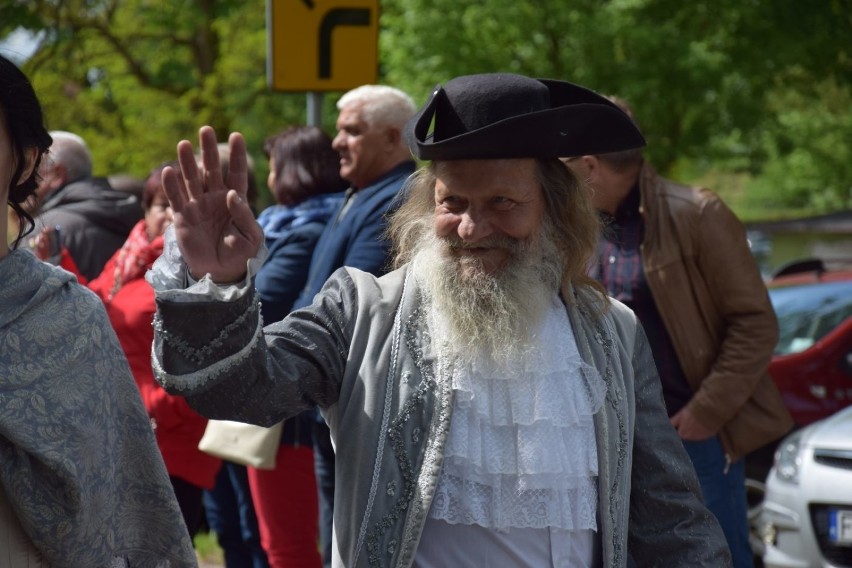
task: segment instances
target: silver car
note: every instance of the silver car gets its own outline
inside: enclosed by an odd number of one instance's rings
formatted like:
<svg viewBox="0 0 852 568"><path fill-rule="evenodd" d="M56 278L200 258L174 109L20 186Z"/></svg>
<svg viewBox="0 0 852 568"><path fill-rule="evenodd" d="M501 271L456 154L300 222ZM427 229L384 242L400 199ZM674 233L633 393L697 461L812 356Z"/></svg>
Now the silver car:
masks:
<svg viewBox="0 0 852 568"><path fill-rule="evenodd" d="M758 525L764 547L763 561L766 568L852 567L852 406L789 435L778 447L773 466L766 481L766 491L759 518Z"/></svg>

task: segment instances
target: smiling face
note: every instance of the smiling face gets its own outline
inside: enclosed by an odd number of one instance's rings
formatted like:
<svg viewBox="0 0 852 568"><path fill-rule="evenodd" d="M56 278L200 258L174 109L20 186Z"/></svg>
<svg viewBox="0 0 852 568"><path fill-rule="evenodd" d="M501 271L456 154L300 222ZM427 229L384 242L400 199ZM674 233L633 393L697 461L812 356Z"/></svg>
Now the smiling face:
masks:
<svg viewBox="0 0 852 568"><path fill-rule="evenodd" d="M597 246L599 221L590 204L588 192L559 160L550 160L490 160L434 162L413 175L406 184L407 199L393 215L387 231L394 245L394 267L409 266L423 293L427 316L441 327L440 336L455 357L487 353L493 359L509 360L526 349L542 318L566 283L598 291L598 285L585 274Z"/></svg>
<svg viewBox="0 0 852 568"><path fill-rule="evenodd" d="M541 225L544 214L544 202L541 187L536 175L536 162L532 159L508 159L504 160L469 160L437 162L435 166L435 231L437 236L447 241L450 246L450 253L462 266L464 272L481 271L491 274L501 271L510 259L514 248L534 238Z"/></svg>
<svg viewBox="0 0 852 568"><path fill-rule="evenodd" d="M431 189L426 197L433 197L433 212L422 211L421 220L411 217L411 231L419 233L411 268L424 290L428 314L452 356L462 359L483 356L498 362L520 357L531 345L532 335L558 292L564 265L564 258L554 239L552 220L546 215L544 194L538 174L538 163L532 159L434 162L430 173L420 177L427 182L411 191ZM434 230L425 228L431 221Z"/></svg>

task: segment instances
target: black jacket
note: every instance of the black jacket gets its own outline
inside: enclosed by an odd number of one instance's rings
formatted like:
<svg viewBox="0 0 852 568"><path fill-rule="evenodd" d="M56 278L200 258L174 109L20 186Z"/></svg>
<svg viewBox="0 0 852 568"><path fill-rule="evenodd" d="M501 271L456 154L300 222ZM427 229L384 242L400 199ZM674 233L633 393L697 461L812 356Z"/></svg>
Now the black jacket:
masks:
<svg viewBox="0 0 852 568"><path fill-rule="evenodd" d="M82 274L90 280L99 275L105 263L123 244L132 228L143 216L143 210L140 202L135 196L112 188L105 178L89 178L67 184L48 197L35 220L35 230L39 231L45 227L59 226L62 244L67 248Z"/></svg>

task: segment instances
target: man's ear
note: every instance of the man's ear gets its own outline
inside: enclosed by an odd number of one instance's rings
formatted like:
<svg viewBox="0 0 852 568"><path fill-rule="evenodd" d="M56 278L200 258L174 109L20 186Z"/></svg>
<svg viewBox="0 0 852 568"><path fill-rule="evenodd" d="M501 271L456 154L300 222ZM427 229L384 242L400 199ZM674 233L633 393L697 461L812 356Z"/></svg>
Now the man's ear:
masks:
<svg viewBox="0 0 852 568"><path fill-rule="evenodd" d="M68 177L67 169L64 164L54 163L52 167L51 175L49 181L50 191L58 189L66 184Z"/></svg>
<svg viewBox="0 0 852 568"><path fill-rule="evenodd" d="M26 147L23 152L24 166L18 182L18 186L30 178L35 167L38 155L38 148L34 147Z"/></svg>
<svg viewBox="0 0 852 568"><path fill-rule="evenodd" d="M385 134L386 140L394 149L399 147L401 142L402 134L401 130L396 127L388 127Z"/></svg>
<svg viewBox="0 0 852 568"><path fill-rule="evenodd" d="M580 158L583 164L583 168L586 173L588 182L592 183L596 182L601 174L602 164L596 155L585 155Z"/></svg>

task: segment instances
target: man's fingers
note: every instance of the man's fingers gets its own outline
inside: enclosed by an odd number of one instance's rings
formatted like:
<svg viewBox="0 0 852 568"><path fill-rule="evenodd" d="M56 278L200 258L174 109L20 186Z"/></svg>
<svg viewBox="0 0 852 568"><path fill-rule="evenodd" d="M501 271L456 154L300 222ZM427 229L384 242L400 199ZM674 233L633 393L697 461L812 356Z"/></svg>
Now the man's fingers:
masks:
<svg viewBox="0 0 852 568"><path fill-rule="evenodd" d="M245 141L243 137L240 133L234 132L229 136L229 152L230 156L229 167L229 177L227 181L227 188L236 190L241 197L245 199L247 195L248 175L247 154Z"/></svg>
<svg viewBox="0 0 852 568"><path fill-rule="evenodd" d="M163 187L169 200L173 212L178 213L182 212L187 199L184 186L180 182L177 172L172 167L168 166L163 169L161 176Z"/></svg>
<svg viewBox="0 0 852 568"><path fill-rule="evenodd" d="M201 157L205 189L208 190L219 190L223 188L224 182L222 175L218 146L215 130L209 126L204 126L199 129L199 141L201 149Z"/></svg>
<svg viewBox="0 0 852 568"><path fill-rule="evenodd" d="M260 240L258 232L262 233L253 213L246 200L235 190L229 190L227 197L227 206L233 220L234 226L253 244L259 244Z"/></svg>
<svg viewBox="0 0 852 568"><path fill-rule="evenodd" d="M177 150L181 171L188 195L185 199L194 198L199 198L204 192L203 182L194 153L193 145L188 140L184 140L178 143Z"/></svg>

